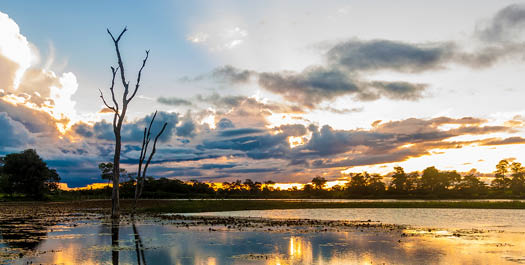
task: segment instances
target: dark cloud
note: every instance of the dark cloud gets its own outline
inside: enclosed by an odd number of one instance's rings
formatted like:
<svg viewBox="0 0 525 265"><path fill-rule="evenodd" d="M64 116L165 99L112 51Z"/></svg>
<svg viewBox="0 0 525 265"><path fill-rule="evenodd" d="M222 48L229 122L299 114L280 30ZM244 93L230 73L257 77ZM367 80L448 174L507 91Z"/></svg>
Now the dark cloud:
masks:
<svg viewBox="0 0 525 265"><path fill-rule="evenodd" d="M428 85L424 84L416 84L405 82L393 82L377 81L373 81L370 85L378 90L378 97L382 95L388 98L396 100L416 100L422 97L422 92L426 89Z"/></svg>
<svg viewBox="0 0 525 265"><path fill-rule="evenodd" d="M7 113L3 112L0 112L0 127L2 131L2 137L0 137L0 149L5 149L3 148L9 147L24 148L25 146L33 144L35 140L31 132L28 131L24 125L19 122L15 121L9 117Z"/></svg>
<svg viewBox="0 0 525 265"><path fill-rule="evenodd" d="M219 130L230 129L235 127L235 126L232 121L226 118L222 118L216 125L216 126Z"/></svg>
<svg viewBox="0 0 525 265"><path fill-rule="evenodd" d="M174 106L191 106L192 104L191 102L187 100L174 97L166 98L168 97L159 97L157 100L157 102L167 105Z"/></svg>
<svg viewBox="0 0 525 265"><path fill-rule="evenodd" d="M266 132L265 130L256 128L241 128L237 129L228 129L222 130L218 132L218 135L224 137L230 137L243 135L261 133Z"/></svg>
<svg viewBox="0 0 525 265"><path fill-rule="evenodd" d="M525 144L525 138L524 138L516 136L514 137L510 137L502 139L489 139L485 141L482 142L481 145L491 146L492 145L500 145L519 144Z"/></svg>
<svg viewBox="0 0 525 265"><path fill-rule="evenodd" d="M248 70L244 70L236 68L230 65L224 65L226 66L219 67L213 70L211 73L197 76L195 77L185 77L181 78L181 81L186 82L199 82L203 81L210 80L221 82L234 84L245 83L249 81L251 77L255 72Z"/></svg>
<svg viewBox="0 0 525 265"><path fill-rule="evenodd" d="M238 165L234 163L231 163L227 164L204 164L199 168L207 170L210 169L223 169L232 168L237 166Z"/></svg>
<svg viewBox="0 0 525 265"><path fill-rule="evenodd" d="M40 111L31 109L23 105L14 105L6 102L0 99L0 112L4 112L8 114L11 119L20 123L32 133L36 133L43 134L50 136L58 136L58 133L56 125L56 120L47 113Z"/></svg>
<svg viewBox="0 0 525 265"><path fill-rule="evenodd" d="M198 95L197 96L197 100L201 102L209 103L217 107L224 108L232 108L240 105L245 101L249 99L248 97L242 96L222 96L216 93L213 94L208 96Z"/></svg>
<svg viewBox="0 0 525 265"><path fill-rule="evenodd" d="M484 26L479 26L476 33L479 38L488 42L502 42L515 41L525 29L525 4L514 4L506 7L497 12L493 18Z"/></svg>
<svg viewBox="0 0 525 265"><path fill-rule="evenodd" d="M283 134L272 135L268 133L260 135L244 135L237 137L229 138L205 139L202 143L196 147L201 150L208 150L219 149L236 151L240 151L246 156L253 159L283 158L289 153L290 148L288 143L286 140L287 136Z"/></svg>
<svg viewBox="0 0 525 265"><path fill-rule="evenodd" d="M361 89L358 84L346 74L340 71L332 69L327 69L323 67L311 67L300 73L293 72L275 73L260 73L258 82L260 86L272 92L283 96L286 100L299 103L307 107L311 108L323 101L333 99L339 96L348 94L359 93Z"/></svg>
<svg viewBox="0 0 525 265"><path fill-rule="evenodd" d="M359 71L382 70L389 69L389 70L409 72L419 72L440 67L444 60L451 57L452 45L443 43L422 45L420 44L411 44L400 42L385 40L377 40L367 41L351 40L336 45L327 52L328 62L336 67L341 67L352 72Z"/></svg>
<svg viewBox="0 0 525 265"><path fill-rule="evenodd" d="M176 135L182 137L192 137L195 135L196 131L196 126L194 121L190 118L187 118L183 120L181 125L176 128Z"/></svg>
<svg viewBox="0 0 525 265"><path fill-rule="evenodd" d="M176 127L179 122L179 114L175 113L158 112L154 123L151 130L152 135L156 135L166 121L168 124L164 132L159 139L162 142L168 142L175 133L179 136L192 136L195 127L192 121L185 120L179 127ZM83 123L78 123L72 126L72 130L77 134L88 138L92 137L97 139L110 141L114 141L114 136L112 124L103 120L91 126ZM124 124L121 131L121 136L123 141L141 142L144 134L144 128L147 128L154 114L150 114L143 118Z"/></svg>
<svg viewBox="0 0 525 265"><path fill-rule="evenodd" d="M226 65L215 69L211 74L212 77L216 80L221 80L230 83L245 83L249 81L251 77L254 73L253 71L245 70L238 69L230 65Z"/></svg>

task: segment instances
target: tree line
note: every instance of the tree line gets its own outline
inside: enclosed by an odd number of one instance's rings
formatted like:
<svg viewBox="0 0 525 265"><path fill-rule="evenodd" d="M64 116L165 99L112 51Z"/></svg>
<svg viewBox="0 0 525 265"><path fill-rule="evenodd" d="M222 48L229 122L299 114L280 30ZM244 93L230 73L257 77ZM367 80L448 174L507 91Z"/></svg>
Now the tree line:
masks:
<svg viewBox="0 0 525 265"><path fill-rule="evenodd" d="M146 177L144 181L144 197L149 198L427 198L431 199L452 198L525 198L525 168L518 162L511 162L502 159L497 165L491 182L487 183L474 173L467 173L461 174L456 171L441 171L434 167L428 167L420 172L407 172L401 167L395 167L394 171L384 176L366 172L349 174L349 180L342 185L336 185L329 188L325 185L329 182L325 178L318 176L313 178L310 183L306 184L300 189L296 187L285 190L278 188L273 181L267 181L261 182L250 179L219 183L204 183L194 180L187 182L176 179ZM123 197L132 198L133 190L135 183L133 176L123 171L121 176L127 176L129 180L123 182L121 188ZM112 172L111 163L100 163L101 177L106 178L104 172ZM103 191L92 190L79 192L86 194L96 194Z"/></svg>
<svg viewBox="0 0 525 265"><path fill-rule="evenodd" d="M491 183L487 183L474 173L461 174L456 171L441 171L432 166L427 168L420 172L405 172L402 167L395 167L394 171L384 176L365 172L357 173L351 173L347 182L341 185L336 185L328 188L326 179L319 176L313 178L310 183L306 184L300 189L296 187L286 190L282 190L271 181L260 182L249 179L218 183L204 183L197 180L186 182L176 179L146 177L138 179L135 173L129 174L123 169L119 169L120 177L123 181L119 184L122 198L136 198L137 186L137 179L142 182L142 196L146 198L427 198L431 199L452 198L525 198L525 167L520 163L515 161L501 160L496 166ZM56 170L50 169L33 148L17 153L13 153L0 158L0 192L9 196L20 194L33 199L41 199L47 196L82 196L104 198L108 196L112 188L72 191L59 191L58 186L60 178ZM98 164L101 178L111 183L114 168L112 162Z"/></svg>

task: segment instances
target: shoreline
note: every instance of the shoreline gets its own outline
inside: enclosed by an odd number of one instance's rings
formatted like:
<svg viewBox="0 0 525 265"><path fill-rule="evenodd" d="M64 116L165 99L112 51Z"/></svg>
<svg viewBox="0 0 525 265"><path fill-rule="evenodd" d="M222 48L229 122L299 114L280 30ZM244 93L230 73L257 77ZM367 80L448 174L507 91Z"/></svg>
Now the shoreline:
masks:
<svg viewBox="0 0 525 265"><path fill-rule="evenodd" d="M184 200L145 199L138 202L137 213L148 213L152 214L161 213L189 213L212 212L253 210L303 209L338 208L435 208L444 209L448 208L455 209L525 209L525 201L510 201L512 200L498 201L461 200L449 201L421 200L413 201L377 201L373 200L361 201L334 201L326 200L316 201L294 200L242 200L200 199L196 200L192 199ZM36 201L30 202L0 202L0 209L5 208L15 210L11 208L21 208L27 210L27 208L37 208L43 210L48 208L60 211L73 211L91 213L108 213L111 206L111 200L85 200L81 201L49 202L40 202ZM128 213L132 212L133 200L121 200L121 206L123 213Z"/></svg>

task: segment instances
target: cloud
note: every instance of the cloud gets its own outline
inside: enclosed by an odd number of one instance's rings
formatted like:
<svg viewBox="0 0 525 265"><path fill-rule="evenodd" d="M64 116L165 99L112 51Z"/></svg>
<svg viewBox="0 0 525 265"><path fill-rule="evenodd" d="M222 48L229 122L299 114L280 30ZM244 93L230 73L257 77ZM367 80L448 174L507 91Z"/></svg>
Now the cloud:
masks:
<svg viewBox="0 0 525 265"><path fill-rule="evenodd" d="M27 40L20 32L18 25L5 14L0 12L0 26L2 30L0 34L0 100L4 102L8 102L12 104L21 105L31 109L46 112L53 117L59 130L64 133L69 125L78 119L75 108L75 103L71 98L78 88L76 77L73 73L65 73L58 75L54 72L46 69L42 69L36 65L38 56L38 50L31 44Z"/></svg>
<svg viewBox="0 0 525 265"><path fill-rule="evenodd" d="M2 128L2 137L0 137L0 148L5 150L6 147L14 147L22 149L23 148L34 143L35 139L31 133L26 129L24 125L19 122L15 121L4 112L0 112L0 128Z"/></svg>
<svg viewBox="0 0 525 265"><path fill-rule="evenodd" d="M314 108L320 103L326 100L332 100L340 96L347 95L354 95L356 100L374 100L383 97L389 98L395 100L415 100L422 97L422 93L427 86L424 84L413 84L406 82L393 82L379 81L367 82L361 81L352 75L333 68L328 69L320 66L316 66L307 69L302 72L264 73L259 73L259 85L267 90L282 96L288 101L300 103L303 107Z"/></svg>
<svg viewBox="0 0 525 265"><path fill-rule="evenodd" d="M366 41L352 40L337 44L327 52L326 56L329 63L336 67L340 67L351 72L359 71L382 70L388 69L390 70L408 72L419 72L440 67L444 60L450 57L454 45L441 43L435 44L410 44L387 40L378 40Z"/></svg>
<svg viewBox="0 0 525 265"><path fill-rule="evenodd" d="M226 118L221 118L219 122L216 125L216 126L219 130L230 129L235 127L235 126L232 121Z"/></svg>
<svg viewBox="0 0 525 265"><path fill-rule="evenodd" d="M300 107L317 108L321 102L330 101L342 96L351 95L355 101L369 101L384 98L395 100L420 100L430 85L421 83L412 83L405 80L386 81L382 80L370 80L369 76L381 71L386 71L410 74L446 69L452 65L459 65L473 69L489 67L504 59L522 57L525 53L522 43L516 41L525 27L525 5L517 4L502 9L484 26L479 27L474 34L483 41L472 50L466 50L454 41L446 41L430 43L411 43L395 40L380 39L366 40L352 39L336 43L323 54L324 63L307 66L301 71L258 72L240 69L230 65L217 68L209 74L192 79L201 80L205 77L220 82L226 82L230 84L243 84L255 80L259 86L270 92L280 95L287 101L300 104Z"/></svg>
<svg viewBox="0 0 525 265"><path fill-rule="evenodd" d="M307 132L307 130L305 126L300 124L286 124L278 127L275 129L278 129L283 132L282 133L286 135L291 136L297 137L305 135Z"/></svg>
<svg viewBox="0 0 525 265"><path fill-rule="evenodd" d="M181 136L190 136L195 128L192 122L185 120L180 127L176 127L179 122L179 113L170 113L162 111L158 113L151 129L152 135L156 135L166 121L168 124L164 132L159 139L162 142L166 142L170 140L174 134ZM114 136L112 124L104 120L90 125L81 122L73 125L71 130L77 134L77 135L88 138L93 138L101 140L112 141L114 140ZM141 142L143 138L144 129L148 127L153 115L153 113L137 120L124 124L121 131L122 141Z"/></svg>
<svg viewBox="0 0 525 265"><path fill-rule="evenodd" d="M7 14L0 12L0 28L2 28L2 32L0 35L0 61L8 61L12 62L11 67L6 67L0 63L0 74L4 76L8 76L12 78L5 84L0 81L1 88L9 90L17 88L24 73L37 58L25 36L20 34L20 30L15 21L10 18ZM9 71L14 71L10 73L5 73Z"/></svg>
<svg viewBox="0 0 525 265"><path fill-rule="evenodd" d="M481 145L491 146L494 145L501 145L520 144L525 144L525 138L524 138L517 136L513 136L515 137L510 137L502 139L491 139L484 141L483 141Z"/></svg>
<svg viewBox="0 0 525 265"><path fill-rule="evenodd" d="M277 73L260 73L258 82L260 86L274 93L281 95L287 100L300 103L305 106L312 108L323 100L330 99L346 94L359 92L359 88L357 84L345 74L339 71L327 69L320 67L311 67L300 73L291 72Z"/></svg>
<svg viewBox="0 0 525 265"><path fill-rule="evenodd" d="M157 102L167 105L174 106L191 106L192 104L191 102L187 100L174 97L169 98L163 97L159 97L157 100Z"/></svg>
<svg viewBox="0 0 525 265"><path fill-rule="evenodd" d="M377 81L373 81L370 85L378 90L378 96L382 95L388 98L398 100L416 100L422 97L422 92L429 86L425 84L414 84L406 82L393 82Z"/></svg>
<svg viewBox="0 0 525 265"><path fill-rule="evenodd" d="M251 77L254 73L253 71L245 70L238 69L230 65L226 65L215 69L211 74L211 77L215 80L221 80L225 82L236 84L237 83L245 83L249 81Z"/></svg>
<svg viewBox="0 0 525 265"><path fill-rule="evenodd" d="M481 40L488 42L513 42L519 39L525 28L525 4L512 4L500 10L484 25L479 25L476 34Z"/></svg>

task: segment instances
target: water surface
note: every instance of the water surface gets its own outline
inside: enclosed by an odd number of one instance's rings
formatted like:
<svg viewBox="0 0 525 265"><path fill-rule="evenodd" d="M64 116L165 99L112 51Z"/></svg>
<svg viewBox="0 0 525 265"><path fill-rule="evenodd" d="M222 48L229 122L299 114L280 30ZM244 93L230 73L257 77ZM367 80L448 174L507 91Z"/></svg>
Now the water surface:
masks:
<svg viewBox="0 0 525 265"><path fill-rule="evenodd" d="M374 209L318 209L247 211L215 213L207 213L203 215L239 216L232 220L232 225L198 221L198 225L185 226L189 220L169 220L145 216L135 219L126 219L119 223L113 223L100 216L78 216L66 219L45 217L11 216L0 216L0 263L13 264L202 264L210 265L227 264L320 264L516 264L525 263L524 210L432 209ZM241 226L250 220L242 217L255 216L269 218L300 218L334 220L371 220L386 223L407 224L415 227L382 226L349 226L313 225L309 227L281 225L280 227L269 226Z"/></svg>

